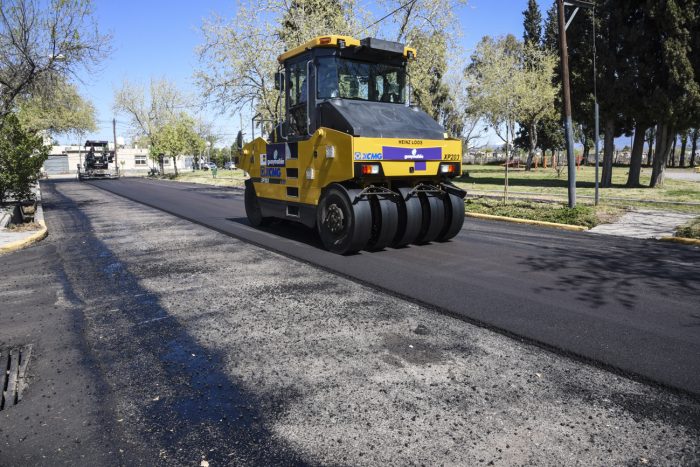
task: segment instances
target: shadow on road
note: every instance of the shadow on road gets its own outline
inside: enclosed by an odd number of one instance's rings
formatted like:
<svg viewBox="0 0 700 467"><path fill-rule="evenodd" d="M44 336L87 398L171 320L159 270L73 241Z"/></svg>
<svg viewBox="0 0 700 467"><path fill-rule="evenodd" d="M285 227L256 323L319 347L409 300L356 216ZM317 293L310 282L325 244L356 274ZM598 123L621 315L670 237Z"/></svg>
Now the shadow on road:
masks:
<svg viewBox="0 0 700 467"><path fill-rule="evenodd" d="M142 436L151 453L158 452L153 443L179 464L197 465L203 454L215 465L226 465L236 459L246 464L300 464L299 456L289 447L279 442L265 426L266 414L260 409L261 399L265 397L266 403L283 410L286 396L253 393L232 379L223 370L229 357L202 346L175 317L160 304L159 297L140 286L140 279L130 272L126 260L115 255L106 244L95 236L90 220L80 207L90 203L84 200L75 201L61 193L54 182L44 183L45 205L65 231L58 245L65 271L64 287L68 296L75 297L87 320L87 337L101 369L113 393L128 397L117 406L132 405L140 415L124 422L122 427L127 438Z"/></svg>
<svg viewBox="0 0 700 467"><path fill-rule="evenodd" d="M286 221L282 219L273 219L269 225L258 227L256 229L266 233L305 244L323 250L325 250L317 231L297 222L290 221ZM236 217L234 218L227 218L226 220L243 225L250 226L249 220L245 217Z"/></svg>
<svg viewBox="0 0 700 467"><path fill-rule="evenodd" d="M530 270L556 272L558 277L555 283L543 285L534 290L538 292L558 291L570 293L575 290L574 297L594 307L600 307L613 301L632 311L639 304L640 290L646 293L650 291L664 297L684 296L700 297L700 252L691 248L664 244L654 241L629 240L626 245L613 248L609 247L583 252L579 248L551 247L541 255L525 257L522 261ZM697 325L698 316L689 315L686 326Z"/></svg>

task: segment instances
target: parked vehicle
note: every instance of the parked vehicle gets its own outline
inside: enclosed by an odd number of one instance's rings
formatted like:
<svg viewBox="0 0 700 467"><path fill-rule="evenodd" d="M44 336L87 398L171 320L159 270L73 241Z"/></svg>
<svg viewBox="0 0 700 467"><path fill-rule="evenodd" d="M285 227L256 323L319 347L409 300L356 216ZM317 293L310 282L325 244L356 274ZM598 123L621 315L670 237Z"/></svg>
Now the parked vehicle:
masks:
<svg viewBox="0 0 700 467"><path fill-rule="evenodd" d="M206 162L201 165L202 170L208 170L217 168L216 164L212 162Z"/></svg>
<svg viewBox="0 0 700 467"><path fill-rule="evenodd" d="M236 168L235 164L233 161L229 161L224 164L224 169L229 170L237 169Z"/></svg>

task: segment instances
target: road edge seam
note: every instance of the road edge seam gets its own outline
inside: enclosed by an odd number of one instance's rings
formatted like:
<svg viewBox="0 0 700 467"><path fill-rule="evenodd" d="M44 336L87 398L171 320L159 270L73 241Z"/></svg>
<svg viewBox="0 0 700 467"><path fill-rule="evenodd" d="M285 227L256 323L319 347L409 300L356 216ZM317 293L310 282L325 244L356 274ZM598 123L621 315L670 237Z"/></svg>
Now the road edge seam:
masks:
<svg viewBox="0 0 700 467"><path fill-rule="evenodd" d="M540 226L554 228L562 230L575 231L579 232L588 230L588 227L573 225L556 223L552 222L534 220L492 215L488 214L474 213L466 212L466 216L469 217L488 220L492 220Z"/></svg>

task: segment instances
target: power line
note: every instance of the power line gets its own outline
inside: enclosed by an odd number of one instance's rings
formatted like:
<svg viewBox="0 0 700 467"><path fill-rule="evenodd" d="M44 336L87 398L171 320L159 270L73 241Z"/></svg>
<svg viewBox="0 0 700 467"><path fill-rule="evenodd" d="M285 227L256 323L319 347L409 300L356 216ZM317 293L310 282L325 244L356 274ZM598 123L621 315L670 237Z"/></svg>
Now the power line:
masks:
<svg viewBox="0 0 700 467"><path fill-rule="evenodd" d="M409 1L401 5L397 8L383 17L366 27L360 31L353 35L357 37L364 32L386 19L393 15L402 9L406 8L408 5L417 3L418 0L409 0Z"/></svg>

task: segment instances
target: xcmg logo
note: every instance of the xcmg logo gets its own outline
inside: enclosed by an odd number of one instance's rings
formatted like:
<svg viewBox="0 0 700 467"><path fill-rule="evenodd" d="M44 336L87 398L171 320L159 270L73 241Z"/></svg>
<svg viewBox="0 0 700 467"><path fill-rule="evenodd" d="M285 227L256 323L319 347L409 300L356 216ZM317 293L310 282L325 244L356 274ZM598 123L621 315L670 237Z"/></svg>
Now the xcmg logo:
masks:
<svg viewBox="0 0 700 467"><path fill-rule="evenodd" d="M382 153L371 153L355 152L354 157L355 160L381 160L382 158Z"/></svg>

